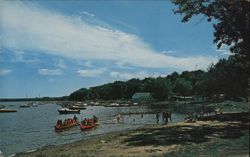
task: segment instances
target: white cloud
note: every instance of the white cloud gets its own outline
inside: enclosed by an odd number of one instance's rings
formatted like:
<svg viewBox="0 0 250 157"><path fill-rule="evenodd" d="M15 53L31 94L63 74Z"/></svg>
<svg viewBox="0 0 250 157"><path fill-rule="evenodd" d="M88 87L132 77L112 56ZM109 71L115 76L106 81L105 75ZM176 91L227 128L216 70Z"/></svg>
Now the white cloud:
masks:
<svg viewBox="0 0 250 157"><path fill-rule="evenodd" d="M89 16L94 17L95 15L86 11L81 11L83 12L78 12L79 14L83 14Z"/></svg>
<svg viewBox="0 0 250 157"><path fill-rule="evenodd" d="M109 60L117 62L121 62L129 65L148 68L175 68L185 70L190 70L195 69L196 63L200 68L205 68L213 62L217 62L217 58L206 56L180 57L175 57L165 54L163 54L155 50L147 43L137 36L109 28L106 28L100 25L84 21L82 18L70 16L66 16L59 13L52 12L44 9L38 8L33 5L25 4L20 1L2 1L1 13L1 23L2 45L7 48L17 50L22 50L37 51L53 55L75 59L90 60Z"/></svg>
<svg viewBox="0 0 250 157"><path fill-rule="evenodd" d="M12 60L10 61L15 63L18 62L28 64L36 64L40 62L40 59L36 58L29 59L31 58L25 58L25 53L22 51L17 50L16 52L15 50L15 54L14 58L10 59Z"/></svg>
<svg viewBox="0 0 250 157"><path fill-rule="evenodd" d="M82 62L82 66L83 65L87 67L93 67L92 61L84 61L86 62Z"/></svg>
<svg viewBox="0 0 250 157"><path fill-rule="evenodd" d="M10 74L12 71L9 69L0 69L0 76L4 76Z"/></svg>
<svg viewBox="0 0 250 157"><path fill-rule="evenodd" d="M56 61L58 62L55 63L55 66L59 68L64 69L66 68L66 64L65 64L64 60L60 59Z"/></svg>
<svg viewBox="0 0 250 157"><path fill-rule="evenodd" d="M213 46L214 49L216 49L216 51L222 55L227 55L228 56L233 54L230 52L230 46L223 44L222 45L219 50L218 48L217 50L217 47Z"/></svg>
<svg viewBox="0 0 250 157"><path fill-rule="evenodd" d="M99 69L85 69L79 70L76 72L80 75L78 76L85 77L98 77L106 70L103 68Z"/></svg>
<svg viewBox="0 0 250 157"><path fill-rule="evenodd" d="M161 75L157 73L151 74L147 73L143 71L138 72L136 73L122 72L112 71L114 72L110 72L110 76L116 79L128 80L133 78L137 78L142 79L148 77L157 77L162 76L162 77L166 75Z"/></svg>
<svg viewBox="0 0 250 157"><path fill-rule="evenodd" d="M160 52L167 55L171 54L175 54L177 52L173 50L169 50L167 51L162 51Z"/></svg>
<svg viewBox="0 0 250 157"><path fill-rule="evenodd" d="M49 76L54 75L62 75L62 71L59 69L38 69L38 73L41 75L51 75Z"/></svg>
<svg viewBox="0 0 250 157"><path fill-rule="evenodd" d="M53 78L49 78L48 81L51 82L55 82L55 79Z"/></svg>

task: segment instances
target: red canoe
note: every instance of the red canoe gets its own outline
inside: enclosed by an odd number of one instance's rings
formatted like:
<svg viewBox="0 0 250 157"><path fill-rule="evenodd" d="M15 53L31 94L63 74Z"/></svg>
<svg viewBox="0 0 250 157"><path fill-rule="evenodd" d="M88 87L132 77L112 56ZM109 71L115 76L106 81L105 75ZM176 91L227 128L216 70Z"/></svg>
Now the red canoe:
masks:
<svg viewBox="0 0 250 157"><path fill-rule="evenodd" d="M93 128L99 125L98 123L95 123L91 125L85 125L81 124L80 127L81 130L85 130Z"/></svg>
<svg viewBox="0 0 250 157"><path fill-rule="evenodd" d="M80 124L76 121L73 121L73 122L66 124L59 124L55 125L55 131L61 131L65 129L67 129L78 125Z"/></svg>

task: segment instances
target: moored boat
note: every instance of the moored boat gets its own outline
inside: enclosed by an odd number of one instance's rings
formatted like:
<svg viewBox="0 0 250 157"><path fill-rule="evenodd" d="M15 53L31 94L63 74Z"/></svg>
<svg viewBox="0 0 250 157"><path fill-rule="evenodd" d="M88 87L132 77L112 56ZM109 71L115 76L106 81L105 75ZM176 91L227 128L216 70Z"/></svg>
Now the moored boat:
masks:
<svg viewBox="0 0 250 157"><path fill-rule="evenodd" d="M7 109L0 109L0 113L6 113L13 112L17 112L17 110Z"/></svg>
<svg viewBox="0 0 250 157"><path fill-rule="evenodd" d="M119 107L121 105L117 103L112 103L104 106L107 107Z"/></svg>
<svg viewBox="0 0 250 157"><path fill-rule="evenodd" d="M71 128L75 126L79 125L79 123L77 119L77 118L74 117L74 118L65 119L63 123L62 120L58 120L56 125L55 126L55 131L61 131L66 129Z"/></svg>
<svg viewBox="0 0 250 157"><path fill-rule="evenodd" d="M58 112L61 114L80 114L80 110L78 109L79 110L74 109L62 108L63 109L58 109Z"/></svg>
<svg viewBox="0 0 250 157"><path fill-rule="evenodd" d="M6 107L5 105L0 104L0 109L2 109Z"/></svg>
<svg viewBox="0 0 250 157"><path fill-rule="evenodd" d="M29 108L31 106L27 105L20 105L20 108Z"/></svg>
<svg viewBox="0 0 250 157"><path fill-rule="evenodd" d="M83 106L79 106L73 105L75 106L69 107L69 109L78 110L85 110L87 108Z"/></svg>

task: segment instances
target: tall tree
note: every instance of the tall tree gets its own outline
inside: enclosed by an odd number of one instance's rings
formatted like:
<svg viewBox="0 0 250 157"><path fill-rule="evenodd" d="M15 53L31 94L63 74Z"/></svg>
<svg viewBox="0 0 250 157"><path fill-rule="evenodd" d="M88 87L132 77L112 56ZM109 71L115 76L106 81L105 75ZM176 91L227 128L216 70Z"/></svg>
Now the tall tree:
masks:
<svg viewBox="0 0 250 157"><path fill-rule="evenodd" d="M178 7L173 11L176 13L183 14L184 16L181 22L188 22L191 18L191 17L195 15L202 14L207 17L207 21L212 22L215 29L214 36L215 37L214 41L219 49L223 44L230 46L231 51L239 61L247 65L249 70L249 59L250 61L249 52L249 42L250 34L249 28L250 14L249 10L250 6L250 0L171 0Z"/></svg>
<svg viewBox="0 0 250 157"><path fill-rule="evenodd" d="M126 97L127 99L131 99L134 93L139 92L143 91L142 90L142 82L138 79L130 79L132 80L128 80L126 83L127 87L126 93Z"/></svg>
<svg viewBox="0 0 250 157"><path fill-rule="evenodd" d="M151 90L152 90L152 94L155 99L160 100L165 100L169 98L172 94L172 87L170 81L165 78L159 77L154 80L153 86Z"/></svg>
<svg viewBox="0 0 250 157"><path fill-rule="evenodd" d="M190 94L191 94L192 88L193 88L191 82L184 79L184 78L180 78L176 80L176 83L175 88L177 89L175 89L177 93L181 95L186 96Z"/></svg>

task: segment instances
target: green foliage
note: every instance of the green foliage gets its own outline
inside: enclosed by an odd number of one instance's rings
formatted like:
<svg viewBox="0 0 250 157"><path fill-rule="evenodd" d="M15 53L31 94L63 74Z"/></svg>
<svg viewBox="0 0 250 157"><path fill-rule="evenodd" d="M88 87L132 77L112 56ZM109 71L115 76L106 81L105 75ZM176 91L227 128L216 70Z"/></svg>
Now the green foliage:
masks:
<svg viewBox="0 0 250 157"><path fill-rule="evenodd" d="M80 89L70 94L68 99L71 100L83 101L84 100L91 100L99 98L98 92L97 94L92 88L89 89L83 88Z"/></svg>
<svg viewBox="0 0 250 157"><path fill-rule="evenodd" d="M210 67L208 73L209 73L208 77L209 77L206 82L207 90L207 95L217 94L224 93L229 98L235 98L241 96L247 96L247 86L248 74L246 71L246 67L242 64L238 62L237 61L235 57L236 56L231 56L226 60L227 59L222 59L215 65Z"/></svg>
<svg viewBox="0 0 250 157"><path fill-rule="evenodd" d="M247 83L248 73L244 72L246 68L244 64L237 62L236 56L231 56L227 59L220 59L218 63L209 67L207 72L201 70L191 71L185 71L180 74L176 72L171 74L166 77L150 78L146 78L142 80L137 79L133 79L126 81L117 81L99 86L93 87L89 89L83 88L78 90L69 95L69 100L76 100L80 101L85 100L92 100L99 99L106 100L127 99L131 99L134 93L139 92L150 92L155 100L167 100L173 95L179 95L183 96L194 95L201 95L206 96L212 98L216 94L225 94L227 98L234 99L242 96L245 97L247 96Z"/></svg>
<svg viewBox="0 0 250 157"><path fill-rule="evenodd" d="M171 0L177 7L174 12L179 14L184 15L182 22L188 22L193 16L201 14L207 16L207 21L212 22L215 30L214 34L215 40L214 38L214 43L216 43L219 49L223 44L230 46L231 52L235 54L240 61L245 63L249 65L249 40L250 36L249 32L250 11L249 13L250 1L248 0Z"/></svg>
<svg viewBox="0 0 250 157"><path fill-rule="evenodd" d="M186 96L190 94L191 94L192 89L192 85L191 82L183 78L180 78L176 80L176 86L175 84L176 93L178 93L180 95Z"/></svg>
<svg viewBox="0 0 250 157"><path fill-rule="evenodd" d="M195 77L190 76L190 73L183 73L183 77L187 80L191 81L193 88L193 93L197 94L201 94L211 96L215 94L219 94L224 93L229 98L234 98L247 95L247 81L249 77L250 62L249 49L249 44L250 32L249 28L250 14L249 10L250 6L250 0L171 0L176 6L174 13L183 15L182 22L188 22L192 17L200 14L205 16L208 22L212 22L215 30L214 33L214 43L216 43L218 48L221 48L222 45L226 45L230 47L230 52L235 55L229 57L228 59L222 59L215 65L211 65L205 78L203 75L199 79L196 75ZM193 79L198 79L199 81L195 80Z"/></svg>
<svg viewBox="0 0 250 157"><path fill-rule="evenodd" d="M127 88L125 96L126 99L131 99L131 97L132 97L134 93L138 92L142 92L143 90L143 86L142 82L138 79L133 79L129 80L126 82Z"/></svg>
<svg viewBox="0 0 250 157"><path fill-rule="evenodd" d="M150 91L151 91L153 97L158 100L165 100L169 98L171 95L172 97L172 89L170 81L165 78L159 77L155 79L154 79L152 83L152 87L151 90L147 89Z"/></svg>

